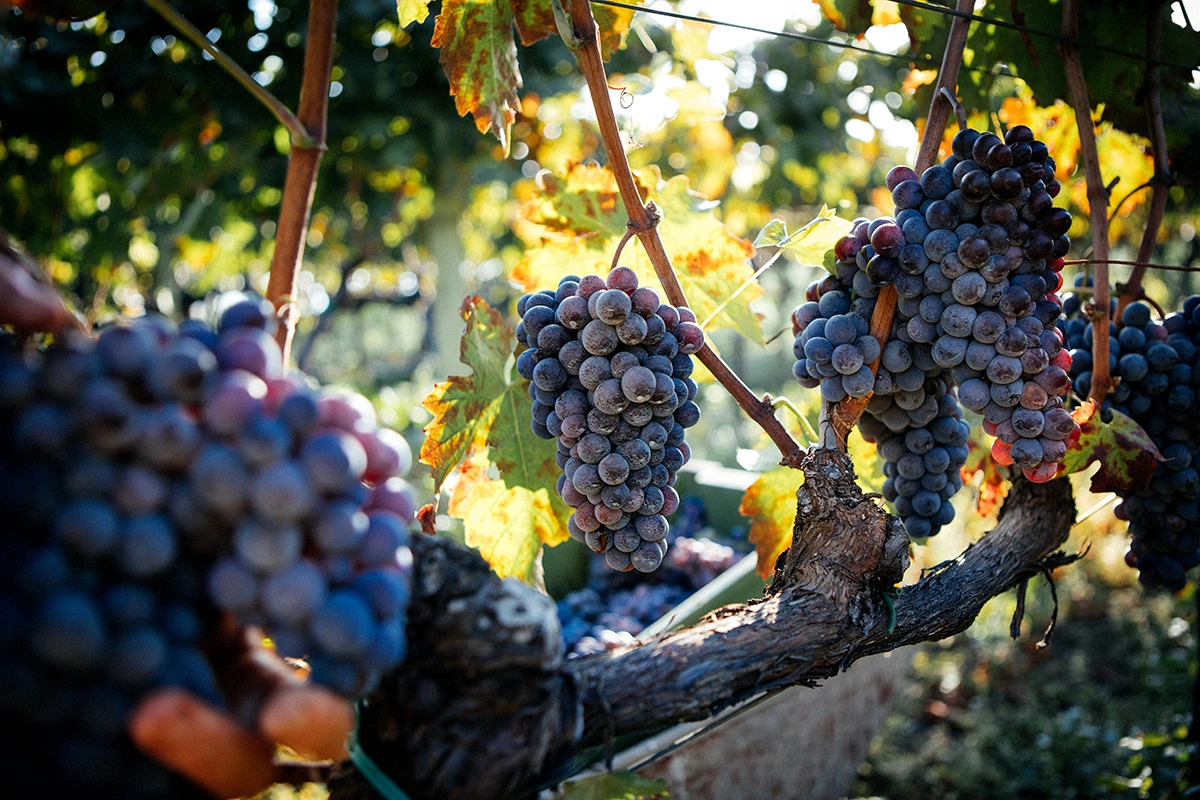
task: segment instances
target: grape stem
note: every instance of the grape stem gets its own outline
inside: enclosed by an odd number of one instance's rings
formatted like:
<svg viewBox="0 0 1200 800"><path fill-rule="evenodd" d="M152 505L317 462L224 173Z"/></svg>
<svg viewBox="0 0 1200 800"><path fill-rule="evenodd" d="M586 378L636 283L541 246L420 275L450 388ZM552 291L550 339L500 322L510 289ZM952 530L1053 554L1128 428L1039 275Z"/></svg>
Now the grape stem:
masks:
<svg viewBox="0 0 1200 800"><path fill-rule="evenodd" d="M1144 297L1142 283L1149 260L1154 250L1165 210L1170 183L1170 171L1160 90L1160 70L1157 60L1161 54L1162 32L1162 2L1154 4L1147 30L1147 56L1154 61L1148 62L1143 97L1156 172L1150 182L1152 194L1145 228L1137 255L1137 264L1126 283L1119 287L1117 321L1128 304Z"/></svg>
<svg viewBox="0 0 1200 800"><path fill-rule="evenodd" d="M974 4L973 0L957 0L956 11L963 16L956 16L953 20L914 169L920 175L936 162L945 129L955 104L952 100L962 62ZM844 451L849 433L865 409L871 397L869 393L861 398L848 398L835 405L829 413L837 446ZM879 341L881 349L888 341L896 308L897 294L894 286L890 284L880 290L871 320L870 333ZM878 357L870 366L872 374L877 374L880 361Z"/></svg>
<svg viewBox="0 0 1200 800"><path fill-rule="evenodd" d="M788 397L776 397L771 400L772 407L776 408L783 407L789 410L800 422L811 442L815 443L819 441L819 435L807 418L794 404Z"/></svg>
<svg viewBox="0 0 1200 800"><path fill-rule="evenodd" d="M281 321L276 336L283 352L284 364L288 363L299 312L296 295L296 285L302 263L319 166L325 150L328 104L336 30L337 0L311 0L298 117L310 138L310 144L302 146L293 144L290 152L276 234L276 239L266 296L275 308Z"/></svg>
<svg viewBox="0 0 1200 800"><path fill-rule="evenodd" d="M1108 266L1109 244L1108 208L1110 197L1102 178L1087 85L1077 44L1078 32L1077 4L1075 0L1062 0L1062 30L1065 41L1058 46L1067 82L1070 101L1075 114L1080 143L1080 160L1084 168L1090 211L1094 270L1094 293L1089 312L1093 328L1093 369L1089 398L1100 404L1113 387L1109 367L1109 320L1110 300Z"/></svg>
<svg viewBox="0 0 1200 800"><path fill-rule="evenodd" d="M955 94L947 86L942 86L939 92L952 106L956 123L960 131L968 128L968 121L965 109Z"/></svg>
<svg viewBox="0 0 1200 800"><path fill-rule="evenodd" d="M210 40L166 0L143 0L146 4L181 34L207 54L221 68L233 78L268 110L288 132L293 146L306 146L312 144L310 133L295 114L269 90L255 81L249 73Z"/></svg>
<svg viewBox="0 0 1200 800"><path fill-rule="evenodd" d="M570 0L570 26L556 11L563 40L575 54L591 94L603 143L629 219L628 226L641 242L669 301L676 306L688 306L687 300L657 231L658 215L653 205L644 203L626 157L610 94L599 41L597 26L588 0ZM806 452L775 416L770 399L759 399L707 343L695 354L747 414L764 430L781 452L783 464L797 469Z"/></svg>

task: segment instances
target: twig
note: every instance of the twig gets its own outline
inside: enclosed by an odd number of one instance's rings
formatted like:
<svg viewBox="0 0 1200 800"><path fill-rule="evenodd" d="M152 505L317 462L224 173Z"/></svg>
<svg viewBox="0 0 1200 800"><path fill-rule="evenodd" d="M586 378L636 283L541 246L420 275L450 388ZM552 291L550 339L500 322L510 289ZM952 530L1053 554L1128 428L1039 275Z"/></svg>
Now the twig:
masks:
<svg viewBox="0 0 1200 800"><path fill-rule="evenodd" d="M1109 321L1110 301L1108 267L1109 244L1108 237L1108 214L1109 196L1102 178L1087 85L1077 44L1078 22L1076 0L1062 0L1062 35L1067 39L1059 47L1080 140L1080 159L1084 168L1090 212L1095 269L1093 302L1090 313L1093 327L1093 370L1089 397L1100 404L1113 387L1109 367Z"/></svg>
<svg viewBox="0 0 1200 800"><path fill-rule="evenodd" d="M336 28L337 0L311 0L307 39L298 117L312 140L309 146L293 146L290 152L266 297L274 306L281 319L277 337L287 364L299 314L295 296L297 280L301 267L320 161L325 151L327 114Z"/></svg>
<svg viewBox="0 0 1200 800"><path fill-rule="evenodd" d="M1110 226L1122 206L1134 195L1140 191L1153 186L1153 178L1129 191L1120 201L1113 205L1109 215L1109 220Z"/></svg>
<svg viewBox="0 0 1200 800"><path fill-rule="evenodd" d="M1200 272L1200 267L1193 266L1169 265L1139 261L1108 259L1102 263L1113 265L1122 265L1176 272ZM1063 265L1084 265L1096 263L1100 263L1098 259L1083 258L1064 260ZM1071 291L1077 291L1082 287L1073 287Z"/></svg>
<svg viewBox="0 0 1200 800"><path fill-rule="evenodd" d="M960 101L948 87L942 86L939 93L949 102L952 104L955 120L958 127L961 130L968 128L968 121L965 109Z"/></svg>
<svg viewBox="0 0 1200 800"><path fill-rule="evenodd" d="M1147 263L1155 248L1169 192L1170 172L1160 91L1160 69L1157 63L1152 63L1147 66L1146 82L1143 97L1156 172L1150 182L1152 186L1152 195L1145 228L1137 255L1137 262ZM1156 60L1161 53L1162 31L1162 2L1154 4L1147 30L1147 56ZM1119 297L1117 315L1118 322L1126 306L1142 295L1141 285L1146 267L1140 264L1134 268Z"/></svg>
<svg viewBox="0 0 1200 800"><path fill-rule="evenodd" d="M687 301L656 229L657 221L656 210L644 204L628 163L611 101L595 22L588 0L571 0L571 30L560 30L566 43L575 53L591 94L604 146L629 217L629 226L639 238L670 302L677 306L687 306ZM707 343L695 354L750 417L763 428L782 453L782 463L797 468L805 452L776 417L771 404L756 397L746 385Z"/></svg>
<svg viewBox="0 0 1200 800"><path fill-rule="evenodd" d="M627 226L626 230L622 237L615 248L611 264L611 269L616 269L619 264L619 260L625 246L634 234L634 230L631 226Z"/></svg>
<svg viewBox="0 0 1200 800"><path fill-rule="evenodd" d="M189 40L209 55L215 62L263 105L288 130L293 147L311 146L312 142L309 132L296 115L272 93L253 79L244 69L221 50L166 0L145 0L146 4Z"/></svg>
<svg viewBox="0 0 1200 800"><path fill-rule="evenodd" d="M958 15L951 24L951 28L915 166L918 176L935 163L944 132L954 105L945 95L953 96L962 62L970 20ZM889 284L881 289L876 302L870 325L870 332L883 346L888 342L898 297L894 286ZM849 432L864 411L871 395L860 398L848 398L834 406L831 416L833 430L839 447L844 448ZM973 0L957 0L957 11L968 14L974 10ZM879 362L878 358L870 366L872 373L877 373Z"/></svg>
<svg viewBox="0 0 1200 800"><path fill-rule="evenodd" d="M790 399L786 397L776 397L771 402L773 407L777 408L783 407L789 410L799 421L812 442L819 442L819 436L817 432L804 414L800 412Z"/></svg>

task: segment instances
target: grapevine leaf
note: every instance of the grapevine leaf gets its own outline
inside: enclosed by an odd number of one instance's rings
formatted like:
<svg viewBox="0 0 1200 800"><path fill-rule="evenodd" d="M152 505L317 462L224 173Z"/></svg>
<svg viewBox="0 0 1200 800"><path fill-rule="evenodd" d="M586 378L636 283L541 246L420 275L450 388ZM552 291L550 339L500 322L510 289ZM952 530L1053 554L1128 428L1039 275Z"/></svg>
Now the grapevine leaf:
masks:
<svg viewBox="0 0 1200 800"><path fill-rule="evenodd" d="M861 36L871 26L873 13L870 0L818 0L818 4L831 23L839 30Z"/></svg>
<svg viewBox="0 0 1200 800"><path fill-rule="evenodd" d="M765 247L782 247L788 242L790 235L785 222L778 218L774 218L764 226L754 241L753 246L757 249Z"/></svg>
<svg viewBox="0 0 1200 800"><path fill-rule="evenodd" d="M509 132L519 106L518 89L522 86L513 31L513 10L509 0L443 0L431 43L442 51L440 59L450 83L450 92L456 99L456 108L460 115L473 114L480 132L492 131L507 152L510 143Z"/></svg>
<svg viewBox="0 0 1200 800"><path fill-rule="evenodd" d="M548 36L558 36L558 31L554 16L552 0L513 0L514 17L522 44L528 46ZM605 60L609 59L613 51L621 49L635 14L633 9L599 6L592 9L598 26L602 55ZM636 5L636 0L630 3Z"/></svg>
<svg viewBox="0 0 1200 800"><path fill-rule="evenodd" d="M836 212L825 206L815 218L799 230L789 233L785 222L779 219L773 219L760 232L754 243L754 247L783 247L799 264L825 267L832 275L836 267L836 257L833 251L837 242L851 231L850 221L837 217Z"/></svg>
<svg viewBox="0 0 1200 800"><path fill-rule="evenodd" d="M569 782L564 786L563 800L656 800L669 797L666 781L648 779L631 772L612 772L591 776Z"/></svg>
<svg viewBox="0 0 1200 800"><path fill-rule="evenodd" d="M755 546L758 560L757 571L764 580L769 580L774 571L776 559L791 545L797 504L796 494L805 477L801 471L785 467L779 467L763 473L744 493L739 509L739 513L752 519L748 538Z"/></svg>
<svg viewBox="0 0 1200 800"><path fill-rule="evenodd" d="M424 430L426 437L419 455L421 462L431 466L436 492L450 472L474 452L486 446L490 430L502 405L501 400L509 390L507 361L514 347L515 333L505 325L501 313L489 307L480 297L467 297L460 311L467 325L460 346L460 360L473 370L469 376L452 376L447 381L437 384L422 404L434 417Z"/></svg>
<svg viewBox="0 0 1200 800"><path fill-rule="evenodd" d="M1086 14L1080 14L1080 56L1093 107L1103 107L1105 118L1127 131L1146 132L1139 94L1145 82L1145 62L1101 50L1100 45L1138 53L1146 39L1146 26L1153 18L1145 5L1133 3L1088 3ZM1046 106L1069 94L1056 40L998 26L977 24L971 28L967 46L974 64L1006 63L1029 85L1038 102ZM1057 31L1062 27L1061 4L991 0L981 14L1040 30ZM989 108L987 96L998 74L990 70L964 70L959 87L960 98L969 107ZM1200 46L1200 32L1168 23L1162 25L1162 54L1195 53ZM1173 92L1184 92L1192 72L1165 66L1162 71L1164 104L1168 105Z"/></svg>
<svg viewBox="0 0 1200 800"><path fill-rule="evenodd" d="M976 512L981 518L990 515L1007 495L1009 484L1009 470L991 457L991 449L981 428L973 428L967 444L968 454L966 461L960 468L960 474L964 483L970 483L978 473L983 474L976 506Z"/></svg>
<svg viewBox="0 0 1200 800"><path fill-rule="evenodd" d="M529 582L536 580L537 557L543 544L555 545L567 539L568 532L553 508L550 494L544 488L534 491L522 486L509 486L504 480L490 477L488 452L480 449L458 470L456 483L448 505L448 514L464 521L465 543L478 549L481 555L500 577L516 577Z"/></svg>
<svg viewBox="0 0 1200 800"><path fill-rule="evenodd" d="M635 10L608 6L599 6L594 8L594 17L600 30L600 41L603 59L607 60L611 58L612 53L624 47L625 39L634 18ZM630 5L637 5L640 0L630 0Z"/></svg>
<svg viewBox="0 0 1200 800"><path fill-rule="evenodd" d="M536 492L543 489L549 497L555 513L564 529L572 510L559 497L556 484L561 471L555 461L557 448L554 440L541 439L533 433L530 423L532 415L532 401L523 381L509 385L498 401L498 409L488 435L487 442L493 460L501 476L509 486L520 487Z"/></svg>
<svg viewBox="0 0 1200 800"><path fill-rule="evenodd" d="M528 291L555 284L565 274L606 273L617 244L626 232L627 219L613 174L606 166L571 165L565 177L547 176L541 180L538 193L523 204L517 229L528 245L523 259L509 276ZM656 203L662 215L658 230L684 292L699 319L704 320L754 273L747 261L754 251L750 243L731 234L713 214L714 204L691 191L686 177L680 176L664 182L657 167L647 167L636 174L642 198ZM754 342L764 342L760 320L749 305L764 294L756 282L727 304L707 327L732 328ZM652 266L642 249L631 244L623 251L622 262L636 271L644 285L658 286Z"/></svg>
<svg viewBox="0 0 1200 800"><path fill-rule="evenodd" d="M403 28L413 23L423 23L429 15L428 7L432 0L398 0L397 6L399 27Z"/></svg>
<svg viewBox="0 0 1200 800"><path fill-rule="evenodd" d="M1082 432L1079 441L1069 449L1060 469L1059 475L1070 474L1081 471L1094 461L1099 461L1101 466L1092 479L1091 488L1092 492L1134 492L1142 490L1148 485L1156 462L1165 460L1149 436L1134 420L1113 409L1111 422L1104 422L1095 403L1089 399L1072 413Z"/></svg>

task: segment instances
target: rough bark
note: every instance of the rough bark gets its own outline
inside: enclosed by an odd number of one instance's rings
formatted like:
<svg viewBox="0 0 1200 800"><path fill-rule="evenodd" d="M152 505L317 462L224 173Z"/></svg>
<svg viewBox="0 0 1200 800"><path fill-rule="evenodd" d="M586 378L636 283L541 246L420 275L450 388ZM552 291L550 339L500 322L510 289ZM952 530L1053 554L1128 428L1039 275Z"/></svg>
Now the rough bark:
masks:
<svg viewBox="0 0 1200 800"><path fill-rule="evenodd" d="M447 541L422 537L416 548L415 594L410 625L412 654L399 672L388 679L363 710L360 739L365 751L414 798L530 798L540 786L569 775L573 759L583 748L611 743L614 737L656 730L681 722L704 719L722 709L764 692L793 685L811 685L848 667L856 659L910 644L938 640L967 629L986 601L1042 570L1038 562L1065 541L1075 513L1069 485L1064 479L1037 486L1017 478L997 527L954 561L894 596L895 627L885 594L898 582L908 562L908 542L900 523L856 487L849 458L833 451L814 451L805 461L806 482L799 491L794 544L780 559L772 585L762 600L720 608L696 625L643 645L564 662L554 604L518 583L496 579L477 556ZM373 796L362 777L347 765L330 784L335 799Z"/></svg>

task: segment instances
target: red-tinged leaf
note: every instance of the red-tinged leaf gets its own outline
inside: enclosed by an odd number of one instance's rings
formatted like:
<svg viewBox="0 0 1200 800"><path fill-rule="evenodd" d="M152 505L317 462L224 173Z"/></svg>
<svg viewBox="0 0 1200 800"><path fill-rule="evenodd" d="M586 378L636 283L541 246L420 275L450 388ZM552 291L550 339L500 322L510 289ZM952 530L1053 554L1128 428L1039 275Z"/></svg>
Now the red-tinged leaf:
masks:
<svg viewBox="0 0 1200 800"><path fill-rule="evenodd" d="M552 0L513 0L514 17L522 44L528 46L546 37L559 35L554 15ZM598 27L603 58L609 60L612 52L623 48L625 37L635 14L634 10L607 6L593 6L593 14ZM630 0L630 5L636 5L639 0Z"/></svg>
<svg viewBox="0 0 1200 800"><path fill-rule="evenodd" d="M514 18L510 0L443 0L431 43L442 50L440 60L450 83L450 92L456 99L456 107L460 115L472 113L481 132L491 131L500 141L506 152L510 143L509 132L519 106L518 90L522 85L513 30Z"/></svg>
<svg viewBox="0 0 1200 800"><path fill-rule="evenodd" d="M1069 449L1060 469L1060 476L1081 471L1097 460L1101 466L1092 479L1091 488L1092 492L1134 492L1142 490L1148 485L1157 461L1165 460L1148 434L1129 417L1117 411L1112 411L1111 422L1104 423L1095 403L1089 399L1072 413L1082 432L1078 442Z"/></svg>
<svg viewBox="0 0 1200 800"><path fill-rule="evenodd" d="M959 472L965 484L972 482L977 474L983 474L976 506L976 513L981 517L988 517L1006 496L1008 492L1010 477L1008 468L996 462L991 453L990 442L981 429L973 427L968 444L968 457Z"/></svg>
<svg viewBox="0 0 1200 800"><path fill-rule="evenodd" d="M757 556L757 572L765 580L769 580L773 574L776 560L791 545L797 504L796 494L804 479L802 471L780 466L764 473L745 491L738 512L752 520L748 538L755 545Z"/></svg>
<svg viewBox="0 0 1200 800"><path fill-rule="evenodd" d="M424 430L426 437L419 455L421 462L431 467L436 492L451 471L474 452L486 446L491 427L500 410L502 399L509 387L507 363L515 344L515 333L506 326L500 313L489 307L480 297L467 297L460 311L467 325L460 347L460 360L473 371L467 376L454 376L437 385L421 405L434 416Z"/></svg>
<svg viewBox="0 0 1200 800"><path fill-rule="evenodd" d="M825 15L838 30L860 36L871 26L873 13L870 0L818 0L818 3Z"/></svg>

